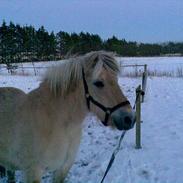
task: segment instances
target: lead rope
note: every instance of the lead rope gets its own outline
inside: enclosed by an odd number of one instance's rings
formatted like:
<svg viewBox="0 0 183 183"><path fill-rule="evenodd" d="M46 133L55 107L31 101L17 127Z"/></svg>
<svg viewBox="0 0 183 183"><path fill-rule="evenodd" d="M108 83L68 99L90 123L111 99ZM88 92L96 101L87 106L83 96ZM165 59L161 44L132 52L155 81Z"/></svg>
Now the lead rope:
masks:
<svg viewBox="0 0 183 183"><path fill-rule="evenodd" d="M115 159L116 154L118 153L120 149L121 143L125 135L126 131L123 131L119 140L118 144L116 148L112 154L112 155L107 167L103 177L100 183L104 183L103 182L105 178L113 163Z"/></svg>
<svg viewBox="0 0 183 183"><path fill-rule="evenodd" d="M126 133L126 130L123 130L118 143L116 148L115 149L112 154L109 162L103 177L100 183L104 183L103 182L110 169L111 168L116 156L120 149L121 145L121 143ZM137 93L135 101L133 108L135 110L137 99L138 101L138 97L140 97L140 96L145 94L144 91L140 90L141 91L137 91Z"/></svg>

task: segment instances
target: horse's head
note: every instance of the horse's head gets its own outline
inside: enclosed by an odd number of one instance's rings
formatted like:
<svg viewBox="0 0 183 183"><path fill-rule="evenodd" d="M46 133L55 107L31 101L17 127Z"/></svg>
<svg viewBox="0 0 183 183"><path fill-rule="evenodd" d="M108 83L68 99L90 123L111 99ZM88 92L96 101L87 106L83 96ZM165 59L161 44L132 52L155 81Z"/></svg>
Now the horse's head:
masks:
<svg viewBox="0 0 183 183"><path fill-rule="evenodd" d="M130 104L127 99L124 95L119 86L117 76L119 69L116 61L112 55L108 53L104 52L93 52L86 55L91 63L84 67L82 71L82 75L85 94L86 99L89 110L97 115L99 119L103 122L104 125L109 125L116 128L120 130L126 130L130 129L134 126L135 120L135 115Z"/></svg>

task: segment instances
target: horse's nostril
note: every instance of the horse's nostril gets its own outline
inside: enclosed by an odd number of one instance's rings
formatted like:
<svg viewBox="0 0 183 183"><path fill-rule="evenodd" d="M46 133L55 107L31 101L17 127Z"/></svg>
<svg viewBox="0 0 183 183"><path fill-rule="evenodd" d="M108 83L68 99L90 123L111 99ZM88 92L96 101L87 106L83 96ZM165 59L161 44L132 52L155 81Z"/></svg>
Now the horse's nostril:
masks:
<svg viewBox="0 0 183 183"><path fill-rule="evenodd" d="M124 123L127 125L131 126L132 122L131 118L127 116L124 118Z"/></svg>
<svg viewBox="0 0 183 183"><path fill-rule="evenodd" d="M119 110L120 111L116 111L111 115L113 123L114 123L117 128L117 129L122 130L128 130L132 128L134 126L135 122L134 119L135 121L135 116L132 111L132 113L129 113L125 111Z"/></svg>

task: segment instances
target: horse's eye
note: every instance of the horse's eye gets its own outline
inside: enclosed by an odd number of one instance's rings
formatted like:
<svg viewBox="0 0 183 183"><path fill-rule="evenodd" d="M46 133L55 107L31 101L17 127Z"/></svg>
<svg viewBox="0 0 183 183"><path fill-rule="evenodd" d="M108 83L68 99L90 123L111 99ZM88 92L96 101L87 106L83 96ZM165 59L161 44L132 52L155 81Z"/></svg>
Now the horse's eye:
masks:
<svg viewBox="0 0 183 183"><path fill-rule="evenodd" d="M104 83L101 81L96 81L93 83L96 87L101 88L105 87L104 86Z"/></svg>

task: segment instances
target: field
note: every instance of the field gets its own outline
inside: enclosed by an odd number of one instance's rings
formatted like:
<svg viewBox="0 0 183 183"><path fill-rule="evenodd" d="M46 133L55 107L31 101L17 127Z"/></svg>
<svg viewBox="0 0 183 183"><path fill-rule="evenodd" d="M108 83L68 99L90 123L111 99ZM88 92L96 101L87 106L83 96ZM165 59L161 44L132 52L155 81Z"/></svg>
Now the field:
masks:
<svg viewBox="0 0 183 183"><path fill-rule="evenodd" d="M119 62L120 61L122 65L135 64L133 65L140 64L147 64L149 76L164 76L179 77L183 77L183 57L137 57L139 58L135 57L127 58L123 57L125 58L119 58ZM133 77L137 70L139 71L143 71L143 67L139 68L124 68L123 71L122 75L125 76L132 75Z"/></svg>
<svg viewBox="0 0 183 183"><path fill-rule="evenodd" d="M164 77L148 77L147 86L147 92L145 97L145 101L142 105L142 149L139 150L135 149L135 129L128 131L122 143L122 147L116 158L114 163L109 173L106 178L105 182L116 183L183 183L183 177L182 171L183 163L183 104L183 78L179 77ZM88 115L83 124L83 135L79 151L75 162L67 178L67 183L94 183L100 182L105 170L112 152L116 145L121 132L102 126L96 117ZM157 72L167 72L176 73L178 67L183 67L183 58L179 57L173 58L118 58L124 64L147 64L149 70L157 70ZM44 71L38 72L36 76L34 75L34 71L29 70L27 74L22 75L19 71L17 75L9 75L5 69L3 72L0 72L0 87L13 86L28 92L39 86L41 80L40 73L44 73ZM127 77L124 76L124 72L133 72L133 69L122 69L122 73L119 77L119 83L122 89L128 97L132 104L134 104L135 96L135 89L139 83L141 85L141 78ZM49 182L49 180L45 180L44 182ZM43 66L44 62L39 65Z"/></svg>

